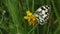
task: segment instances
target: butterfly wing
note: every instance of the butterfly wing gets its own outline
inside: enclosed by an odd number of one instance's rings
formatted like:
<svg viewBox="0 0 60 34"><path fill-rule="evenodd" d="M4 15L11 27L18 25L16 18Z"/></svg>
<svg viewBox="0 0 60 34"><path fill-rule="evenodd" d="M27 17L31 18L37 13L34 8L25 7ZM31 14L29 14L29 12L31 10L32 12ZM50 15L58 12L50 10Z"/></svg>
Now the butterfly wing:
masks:
<svg viewBox="0 0 60 34"><path fill-rule="evenodd" d="M34 14L35 15L38 22L39 23L42 25L45 25L43 24L47 23L48 17L49 19L49 14L51 10L51 6L50 5L46 5L44 6L43 6L37 9Z"/></svg>

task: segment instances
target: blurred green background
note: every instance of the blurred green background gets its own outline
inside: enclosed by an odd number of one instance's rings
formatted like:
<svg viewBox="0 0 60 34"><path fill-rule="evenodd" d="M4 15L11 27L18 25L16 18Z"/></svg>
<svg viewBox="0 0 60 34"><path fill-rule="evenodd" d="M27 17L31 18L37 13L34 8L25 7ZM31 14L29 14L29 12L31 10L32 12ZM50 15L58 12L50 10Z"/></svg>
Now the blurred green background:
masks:
<svg viewBox="0 0 60 34"><path fill-rule="evenodd" d="M0 34L60 34L60 0L0 0ZM24 19L25 14L26 16L26 11L29 9L32 13L37 10L37 8L41 7L42 6L44 5L51 5L51 10L50 17L47 23L43 25L37 24L33 26L32 25L30 26L27 21L27 20Z"/></svg>

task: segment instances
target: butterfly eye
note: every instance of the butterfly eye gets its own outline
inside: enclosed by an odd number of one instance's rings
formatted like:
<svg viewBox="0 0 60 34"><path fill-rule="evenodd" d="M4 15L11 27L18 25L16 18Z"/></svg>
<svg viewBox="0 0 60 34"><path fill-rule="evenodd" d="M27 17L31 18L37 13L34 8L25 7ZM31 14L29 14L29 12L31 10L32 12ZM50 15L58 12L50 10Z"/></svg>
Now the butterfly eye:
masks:
<svg viewBox="0 0 60 34"><path fill-rule="evenodd" d="M34 14L37 18L38 23L40 23L40 25L44 25L47 21L49 17L49 13L51 8L49 4L49 6L47 5L45 6L43 6L37 9Z"/></svg>

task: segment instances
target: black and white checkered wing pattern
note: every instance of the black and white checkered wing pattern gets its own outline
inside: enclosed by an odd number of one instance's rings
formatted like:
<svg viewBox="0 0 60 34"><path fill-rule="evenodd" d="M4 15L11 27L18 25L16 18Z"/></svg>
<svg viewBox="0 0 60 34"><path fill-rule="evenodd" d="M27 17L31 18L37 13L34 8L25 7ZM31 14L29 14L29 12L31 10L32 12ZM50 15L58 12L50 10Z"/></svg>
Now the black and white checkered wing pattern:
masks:
<svg viewBox="0 0 60 34"><path fill-rule="evenodd" d="M51 10L51 6L49 5L50 6L46 5L44 6L43 6L37 9L34 14L35 15L38 22L39 23L42 25L45 25L43 24L47 23L48 17L49 19L49 14Z"/></svg>

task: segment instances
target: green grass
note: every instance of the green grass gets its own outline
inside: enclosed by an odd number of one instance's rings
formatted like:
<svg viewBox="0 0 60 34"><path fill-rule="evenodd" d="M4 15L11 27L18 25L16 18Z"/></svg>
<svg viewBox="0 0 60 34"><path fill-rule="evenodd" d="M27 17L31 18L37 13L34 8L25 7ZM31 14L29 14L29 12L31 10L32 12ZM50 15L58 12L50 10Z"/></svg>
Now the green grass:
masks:
<svg viewBox="0 0 60 34"><path fill-rule="evenodd" d="M59 13L60 13L59 11L60 11L60 7L59 6L60 6L60 2L59 2L60 0L0 0L0 34L60 34L60 16L59 16ZM42 25L39 24L38 23L34 26L31 25L31 26L28 24L27 20L24 19L24 17L26 15L26 12L27 10L30 10L32 13L34 13L34 11L36 11L37 8L41 7L41 6L43 6L43 5L51 5L51 15L50 15L50 18L49 18L48 23L45 24L45 25L42 26ZM56 23L54 23L57 20L57 22ZM3 12L6 11L6 13ZM54 21L51 20L54 19ZM59 9L58 8L59 8Z"/></svg>

